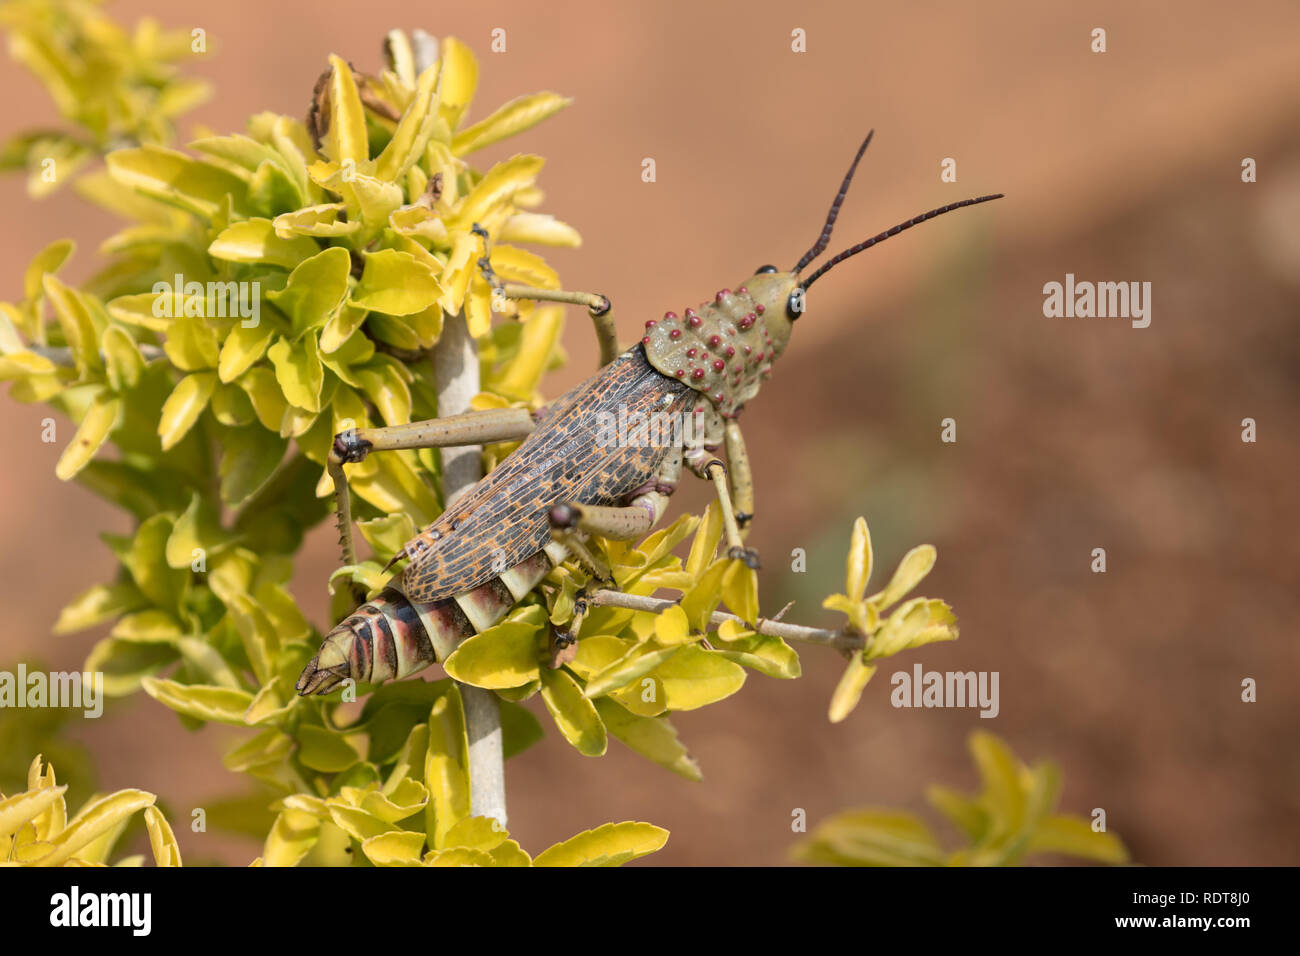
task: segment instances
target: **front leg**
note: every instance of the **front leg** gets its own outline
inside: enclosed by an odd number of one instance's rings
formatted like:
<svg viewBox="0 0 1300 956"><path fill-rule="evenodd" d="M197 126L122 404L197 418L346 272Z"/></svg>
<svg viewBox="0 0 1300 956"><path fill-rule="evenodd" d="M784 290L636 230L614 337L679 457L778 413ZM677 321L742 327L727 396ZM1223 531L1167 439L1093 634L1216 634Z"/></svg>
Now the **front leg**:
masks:
<svg viewBox="0 0 1300 956"><path fill-rule="evenodd" d="M585 306L593 323L600 351L600 368L615 360L619 353L611 301L603 294L539 288L515 283L503 283L492 269L488 250L489 236L488 231L476 223L472 228L473 233L484 239L485 255L478 260L478 265L485 279L494 292L506 299L544 301Z"/></svg>
<svg viewBox="0 0 1300 956"><path fill-rule="evenodd" d="M350 565L358 563L353 539L350 495L342 465L363 461L371 451L444 447L521 440L531 433L535 424L532 412L521 408L504 408L467 412L442 418L384 427L350 429L335 436L327 462L327 470L334 482L340 543L344 563Z"/></svg>

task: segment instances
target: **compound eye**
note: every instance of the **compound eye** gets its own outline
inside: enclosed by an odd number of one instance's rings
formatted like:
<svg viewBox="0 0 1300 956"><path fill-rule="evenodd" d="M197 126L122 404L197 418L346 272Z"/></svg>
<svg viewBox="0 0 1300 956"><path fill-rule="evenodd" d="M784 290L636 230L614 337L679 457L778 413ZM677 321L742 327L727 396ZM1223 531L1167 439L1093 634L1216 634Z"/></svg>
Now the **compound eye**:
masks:
<svg viewBox="0 0 1300 956"><path fill-rule="evenodd" d="M755 274L763 274L776 273L779 269L773 265L765 265L760 267L756 270Z"/></svg>
<svg viewBox="0 0 1300 956"><path fill-rule="evenodd" d="M801 288L796 288L792 292L788 300L786 310L787 318L792 322L796 321L802 314L805 308L805 291Z"/></svg>

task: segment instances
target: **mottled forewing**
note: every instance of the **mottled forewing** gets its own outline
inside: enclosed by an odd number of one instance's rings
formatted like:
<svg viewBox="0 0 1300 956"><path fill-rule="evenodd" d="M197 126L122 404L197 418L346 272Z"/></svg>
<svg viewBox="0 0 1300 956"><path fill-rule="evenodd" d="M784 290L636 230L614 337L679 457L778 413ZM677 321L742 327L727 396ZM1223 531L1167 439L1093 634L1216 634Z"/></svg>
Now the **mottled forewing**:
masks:
<svg viewBox="0 0 1300 956"><path fill-rule="evenodd" d="M679 382L663 377L647 362L639 346L619 357L598 375L565 394L521 446L406 545L411 559L403 574L401 589L412 599L426 604L477 587L536 553L547 543L550 534L548 510L562 501L609 505L622 503L624 496L654 478L666 451L662 446L612 446L597 426L602 416L681 412L693 402L692 392Z"/></svg>

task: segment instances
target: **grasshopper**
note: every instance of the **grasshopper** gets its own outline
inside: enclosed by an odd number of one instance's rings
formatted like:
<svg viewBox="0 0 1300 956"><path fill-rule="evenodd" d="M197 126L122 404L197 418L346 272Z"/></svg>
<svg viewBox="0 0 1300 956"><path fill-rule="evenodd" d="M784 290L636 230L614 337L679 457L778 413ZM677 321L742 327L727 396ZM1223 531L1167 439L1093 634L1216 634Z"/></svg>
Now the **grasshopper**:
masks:
<svg viewBox="0 0 1300 956"><path fill-rule="evenodd" d="M390 564L409 559L384 590L333 627L295 685L300 695L329 693L347 678L370 684L409 676L447 658L461 641L497 623L559 564L573 556L603 582L609 573L586 543L591 535L627 541L642 537L660 520L685 468L714 484L729 554L757 569L758 555L744 543L754 511L754 485L737 416L765 382L804 310L806 290L835 265L908 228L959 208L1001 198L1001 194L967 199L926 212L838 253L805 277L804 269L827 248L838 213L872 133L867 134L835 196L817 241L788 272L766 264L735 288L719 290L710 302L647 321L640 342L619 353L610 301L604 296L499 283L491 270L484 230L485 256L478 263L498 296L586 305L601 345L601 371L537 412L513 408L477 411L403 425L346 430L335 437L327 466L335 484L344 561L355 564L349 494L343 467L377 451L523 440L521 445L405 545ZM696 428L673 430L660 442L601 442L594 422L621 413L626 417L656 415L698 423ZM579 614L560 644L575 641L581 618ZM725 448L726 464L715 455Z"/></svg>

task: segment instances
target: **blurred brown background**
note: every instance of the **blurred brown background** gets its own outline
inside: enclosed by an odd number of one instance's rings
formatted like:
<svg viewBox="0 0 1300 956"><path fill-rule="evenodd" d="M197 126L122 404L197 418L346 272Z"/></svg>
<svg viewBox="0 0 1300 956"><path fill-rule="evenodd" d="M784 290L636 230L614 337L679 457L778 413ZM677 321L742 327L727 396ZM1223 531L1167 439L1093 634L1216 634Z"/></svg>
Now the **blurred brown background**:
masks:
<svg viewBox="0 0 1300 956"><path fill-rule="evenodd" d="M862 133L878 131L838 224L832 252L935 205L998 190L1008 198L919 228L847 263L816 286L786 358L743 420L759 484L755 532L765 610L797 598L793 620L833 624L818 598L841 586L851 518L868 517L882 575L915 543L934 542L941 560L922 590L955 606L963 638L887 665L847 723L829 726L825 710L843 661L808 648L802 680L781 683L756 675L729 701L674 719L706 774L701 785L679 780L614 743L603 759L582 758L555 735L508 765L511 830L530 851L605 820L647 819L673 831L656 863L779 864L787 859L792 809L804 808L813 824L838 808L872 803L923 811L927 783L974 787L964 739L975 728L996 731L1025 759L1054 758L1065 767L1065 810L1104 809L1138 861L1149 864L1294 864L1300 861L1300 772L1296 759L1298 374L1300 370L1300 12L1293 3L911 3L408 4L389 0L212 4L134 0L113 5L121 20L153 13L171 27L204 26L217 49L196 70L216 82L218 97L189 118L227 132L262 108L299 115L330 51L374 69L384 30L397 25L462 37L481 55L481 81L472 119L516 95L549 87L576 99L558 118L480 157L480 166L519 150L546 155L547 209L581 229L585 247L551 255L567 286L608 293L628 341L646 318L696 302L770 261L786 269L811 242ZM98 530L126 530L118 514L52 474L61 447L37 440L44 409L0 399L7 463L0 480L0 591L10 616L0 641L0 666L33 653L51 667L76 668L99 633L52 638L58 608L113 567ZM182 829L187 809L242 785L219 765L225 730L193 736L143 694L75 732L94 748L101 786L149 788L175 809L187 860L250 861L258 846ZM63 235L80 242L73 274L85 275L112 223L65 191L34 205L17 177L0 181L0 297L16 298L31 254ZM931 669L1000 671L1001 714L891 708L888 675L917 661ZM1094 281L1151 281L1153 323L1142 331L1121 320L1044 318L1042 286L1069 273ZM4 137L54 117L38 84L4 59ZM321 627L333 547L322 531L301 562L294 591ZM555 396L592 370L595 352L585 316L574 309L565 341L573 361L547 384ZM808 573L789 574L790 551L808 549ZM677 507L699 508L707 496L692 482ZM1107 548L1108 574L1089 572L1092 548ZM957 419L958 443L941 444L939 421ZM1089 52L1092 28L1107 29L1108 53ZM507 53L488 52L492 28L507 30ZM1258 183L1240 182L1242 158L1258 160ZM957 159L957 184L939 181L942 158ZM1258 703L1240 702L1244 677L1259 681ZM1242 418L1258 421L1258 443L1241 443ZM807 30L807 53L790 52L793 28ZM641 182L642 158L656 159L658 182Z"/></svg>

